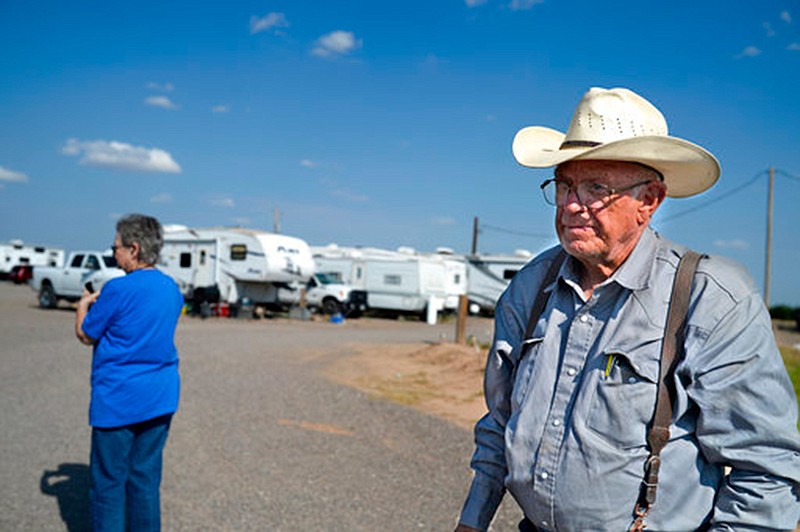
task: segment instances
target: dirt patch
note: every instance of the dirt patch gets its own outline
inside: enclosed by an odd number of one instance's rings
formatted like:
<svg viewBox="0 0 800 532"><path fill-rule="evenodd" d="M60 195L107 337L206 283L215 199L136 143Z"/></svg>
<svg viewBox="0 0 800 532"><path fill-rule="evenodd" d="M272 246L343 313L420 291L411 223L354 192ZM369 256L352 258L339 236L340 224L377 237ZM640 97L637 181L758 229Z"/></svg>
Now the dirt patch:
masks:
<svg viewBox="0 0 800 532"><path fill-rule="evenodd" d="M485 414L486 410L483 394L483 372L485 365L487 349L483 347L461 345L449 343L432 344L372 345L361 344L352 347L353 355L337 361L326 369L326 374L335 381L364 391L374 396L409 406L432 415L438 416L466 429L472 429L476 421ZM800 333L793 322L775 321L773 328L779 345L796 350L800 349Z"/></svg>
<svg viewBox="0 0 800 532"><path fill-rule="evenodd" d="M471 429L475 423L486 411L483 395L483 375L486 353L483 348L446 343L435 344L377 345L359 345L354 347L354 354L329 366L326 371L327 375L335 381L360 389L376 397L384 398L441 417L466 429Z"/></svg>

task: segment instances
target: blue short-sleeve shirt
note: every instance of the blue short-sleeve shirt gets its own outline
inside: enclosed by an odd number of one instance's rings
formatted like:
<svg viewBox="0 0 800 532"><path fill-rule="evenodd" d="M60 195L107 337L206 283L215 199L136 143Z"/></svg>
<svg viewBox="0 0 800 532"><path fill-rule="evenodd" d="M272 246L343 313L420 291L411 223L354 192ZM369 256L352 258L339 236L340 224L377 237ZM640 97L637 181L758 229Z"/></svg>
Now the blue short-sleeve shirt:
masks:
<svg viewBox="0 0 800 532"><path fill-rule="evenodd" d="M142 269L105 283L98 299L91 307L82 324L83 332L96 341L93 354L89 424L101 428L117 427L145 421L163 415L174 413L178 406L180 387L178 354L174 342L174 334L184 301L175 281L156 269Z"/></svg>

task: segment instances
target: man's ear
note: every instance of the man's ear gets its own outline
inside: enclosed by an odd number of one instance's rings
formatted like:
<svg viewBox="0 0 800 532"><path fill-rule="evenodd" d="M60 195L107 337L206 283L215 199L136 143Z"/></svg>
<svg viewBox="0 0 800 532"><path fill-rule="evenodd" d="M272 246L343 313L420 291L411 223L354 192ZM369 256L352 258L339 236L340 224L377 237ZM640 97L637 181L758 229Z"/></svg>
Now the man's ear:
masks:
<svg viewBox="0 0 800 532"><path fill-rule="evenodd" d="M641 204L638 208L637 212L640 218L640 222L647 223L652 217L657 209L666 197L666 185L660 181L652 181L646 185L641 193L640 198Z"/></svg>

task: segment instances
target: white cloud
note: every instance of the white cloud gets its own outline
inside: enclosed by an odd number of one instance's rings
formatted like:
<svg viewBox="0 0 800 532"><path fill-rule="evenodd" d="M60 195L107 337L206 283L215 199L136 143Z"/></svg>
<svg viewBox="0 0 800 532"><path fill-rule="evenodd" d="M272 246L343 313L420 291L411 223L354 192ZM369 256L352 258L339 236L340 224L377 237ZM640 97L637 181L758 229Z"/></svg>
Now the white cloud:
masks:
<svg viewBox="0 0 800 532"><path fill-rule="evenodd" d="M223 104L219 104L221 105L216 105L211 108L212 113L226 113L230 111L230 106Z"/></svg>
<svg viewBox="0 0 800 532"><path fill-rule="evenodd" d="M177 110L179 107L175 104L166 96L152 96L145 99L144 104L150 106L163 108L169 110Z"/></svg>
<svg viewBox="0 0 800 532"><path fill-rule="evenodd" d="M24 183L28 182L28 177L26 174L8 169L4 167L0 166L0 181L13 182Z"/></svg>
<svg viewBox="0 0 800 532"><path fill-rule="evenodd" d="M509 8L513 11L530 10L536 5L544 2L544 0L512 0L510 4L509 3Z"/></svg>
<svg viewBox="0 0 800 532"><path fill-rule="evenodd" d="M123 170L147 172L180 173L182 168L176 163L168 152L157 148L147 148L114 141L82 141L72 138L67 140L62 149L63 154L71 156L82 156L79 162L86 165L114 168Z"/></svg>
<svg viewBox="0 0 800 532"><path fill-rule="evenodd" d="M776 33L769 22L764 22L762 25L766 32L767 36L768 37L772 37L776 35Z"/></svg>
<svg viewBox="0 0 800 532"><path fill-rule="evenodd" d="M235 200L229 197L214 199L211 202L212 205L221 207L230 208L235 208Z"/></svg>
<svg viewBox="0 0 800 532"><path fill-rule="evenodd" d="M172 195L168 193L161 193L157 195L150 198L150 202L153 203L168 203L172 201Z"/></svg>
<svg viewBox="0 0 800 532"><path fill-rule="evenodd" d="M749 243L741 239L735 239L731 240L715 240L712 244L716 247L726 249L737 249L741 250L750 248Z"/></svg>
<svg viewBox="0 0 800 532"><path fill-rule="evenodd" d="M441 216L431 219L434 225L446 226L450 226L455 225L456 222L454 218L450 217Z"/></svg>
<svg viewBox="0 0 800 532"><path fill-rule="evenodd" d="M172 83L168 82L162 84L155 82L149 82L146 86L147 89L164 92L171 92L174 90L174 86Z"/></svg>
<svg viewBox="0 0 800 532"><path fill-rule="evenodd" d="M356 39L354 34L348 31L338 30L322 36L316 41L315 46L310 53L320 57L331 57L349 54L349 53L362 47L363 39Z"/></svg>
<svg viewBox="0 0 800 532"><path fill-rule="evenodd" d="M793 51L800 51L800 42L793 42L787 46L787 49Z"/></svg>
<svg viewBox="0 0 800 532"><path fill-rule="evenodd" d="M792 23L792 18L790 13L787 11L782 11L780 15L781 20L788 24Z"/></svg>
<svg viewBox="0 0 800 532"><path fill-rule="evenodd" d="M761 54L761 50L754 46L746 46L741 53L735 56L737 58L749 57L753 57L757 56Z"/></svg>
<svg viewBox="0 0 800 532"><path fill-rule="evenodd" d="M318 163L308 159L304 159L300 161L300 165L306 168L316 168L318 165Z"/></svg>
<svg viewBox="0 0 800 532"><path fill-rule="evenodd" d="M251 16L250 21L250 35L269 30L275 28L275 34L279 33L278 28L284 28L289 26L289 24L285 17L284 13L278 13L272 12L261 18L255 16Z"/></svg>
<svg viewBox="0 0 800 532"><path fill-rule="evenodd" d="M465 0L465 4L469 7L475 7L486 3L488 1L486 0Z"/></svg>

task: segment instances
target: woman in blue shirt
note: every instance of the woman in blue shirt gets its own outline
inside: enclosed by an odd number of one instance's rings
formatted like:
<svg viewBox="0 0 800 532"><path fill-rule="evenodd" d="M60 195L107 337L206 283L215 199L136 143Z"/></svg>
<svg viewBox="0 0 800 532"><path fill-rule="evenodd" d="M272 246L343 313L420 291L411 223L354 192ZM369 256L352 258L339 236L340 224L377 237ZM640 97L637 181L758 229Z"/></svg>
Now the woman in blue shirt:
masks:
<svg viewBox="0 0 800 532"><path fill-rule="evenodd" d="M124 531L127 525L130 530L160 530L160 487L163 450L172 417L178 406L180 383L174 333L183 303L183 298L175 282L155 268L163 242L163 230L157 219L134 213L119 220L112 250L119 266L127 275L108 281L100 292L84 293L78 304L75 327L77 337L82 343L93 346L89 419L92 429L90 506L94 531Z"/></svg>

